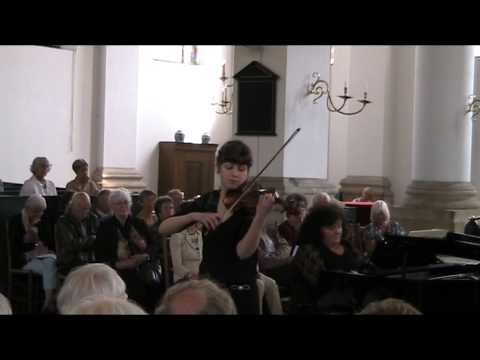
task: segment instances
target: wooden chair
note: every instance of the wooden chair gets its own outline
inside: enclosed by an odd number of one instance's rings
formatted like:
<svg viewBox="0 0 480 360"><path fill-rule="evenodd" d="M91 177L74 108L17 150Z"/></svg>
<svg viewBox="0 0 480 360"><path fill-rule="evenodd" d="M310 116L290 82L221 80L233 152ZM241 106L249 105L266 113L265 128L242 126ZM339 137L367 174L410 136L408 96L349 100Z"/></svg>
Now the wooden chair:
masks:
<svg viewBox="0 0 480 360"><path fill-rule="evenodd" d="M43 299L42 280L41 275L35 273L29 270L16 269L12 267L12 238L9 229L9 222L6 220L4 225L5 231L5 236L7 248L8 284L8 295L13 307L19 310L23 307L26 308L26 313L31 314L40 310ZM17 311L21 313L23 311Z"/></svg>

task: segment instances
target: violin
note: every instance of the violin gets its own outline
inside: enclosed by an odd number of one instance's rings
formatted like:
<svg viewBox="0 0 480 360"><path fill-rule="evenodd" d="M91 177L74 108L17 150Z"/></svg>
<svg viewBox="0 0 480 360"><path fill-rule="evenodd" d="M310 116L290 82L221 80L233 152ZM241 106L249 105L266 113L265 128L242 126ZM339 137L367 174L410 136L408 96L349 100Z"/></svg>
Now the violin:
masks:
<svg viewBox="0 0 480 360"><path fill-rule="evenodd" d="M260 195L267 193L271 193L274 194L276 202L280 200L277 192L273 189L261 189L256 181L274 160L278 155L299 132L302 129L297 128L261 170L251 181L248 185L237 190L227 191L226 198L224 204L227 209L223 217L224 221L231 216L238 206L244 209L250 214L254 214Z"/></svg>
<svg viewBox="0 0 480 360"><path fill-rule="evenodd" d="M263 188L256 182L249 190L245 191L246 186L233 190L228 190L223 201L224 206L229 210L236 203L236 207L232 210L235 212L242 212L243 214L252 216L255 215L256 207L259 199L261 195L266 194L273 194L274 199L276 204L280 204L284 207L284 202L280 197L278 192L273 188Z"/></svg>

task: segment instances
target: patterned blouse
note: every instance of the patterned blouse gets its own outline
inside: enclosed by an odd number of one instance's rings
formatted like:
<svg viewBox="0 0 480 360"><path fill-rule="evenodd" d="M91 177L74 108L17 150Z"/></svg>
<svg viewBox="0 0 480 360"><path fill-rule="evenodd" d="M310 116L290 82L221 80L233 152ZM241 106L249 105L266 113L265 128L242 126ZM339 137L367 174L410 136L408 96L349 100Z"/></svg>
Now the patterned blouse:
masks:
<svg viewBox="0 0 480 360"><path fill-rule="evenodd" d="M398 222L391 221L387 227L386 231L383 231L377 227L372 223L368 224L365 229L365 235L367 239L374 239L376 243L383 242L385 235L405 235L406 231L402 228Z"/></svg>

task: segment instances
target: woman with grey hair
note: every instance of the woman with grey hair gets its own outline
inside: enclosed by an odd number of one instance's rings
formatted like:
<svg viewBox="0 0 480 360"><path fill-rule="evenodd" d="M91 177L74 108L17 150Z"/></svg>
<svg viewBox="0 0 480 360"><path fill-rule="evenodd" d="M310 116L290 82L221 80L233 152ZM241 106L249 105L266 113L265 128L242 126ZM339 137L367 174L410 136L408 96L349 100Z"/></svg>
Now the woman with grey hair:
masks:
<svg viewBox="0 0 480 360"><path fill-rule="evenodd" d="M389 208L386 202L382 200L376 200L371 207L370 218L371 222L366 226L364 244L366 252L366 255L371 255L379 242L383 242L385 235L403 235L406 233L399 223L391 220Z"/></svg>
<svg viewBox="0 0 480 360"><path fill-rule="evenodd" d="M113 214L101 220L94 246L94 252L96 261L107 264L117 271L126 284L129 297L136 301L148 311L152 312L160 296L160 290L156 284L150 284L145 282L141 275L141 265L150 260L152 253L156 248L148 228L145 222L131 215L130 210L132 202L131 197L127 190L122 189L112 191L110 197L110 203Z"/></svg>
<svg viewBox="0 0 480 360"><path fill-rule="evenodd" d="M48 159L45 157L36 157L33 161L29 170L33 173L32 177L26 180L23 185L20 192L20 196L28 196L36 193L45 196L56 196L57 194L56 188L54 183L50 180L46 179L46 176L50 170L52 166Z"/></svg>
<svg viewBox="0 0 480 360"><path fill-rule="evenodd" d="M65 314L70 315L147 315L147 313L140 307L131 301L123 299L100 296L94 296L84 300Z"/></svg>
<svg viewBox="0 0 480 360"><path fill-rule="evenodd" d="M95 196L98 192L98 188L94 181L89 178L88 173L88 163L83 159L77 159L72 163L72 168L76 175L75 179L66 184L66 191L79 192L84 192L91 196Z"/></svg>
<svg viewBox="0 0 480 360"><path fill-rule="evenodd" d="M84 300L94 296L107 296L111 298L123 299L127 299L126 288L125 282L121 279L115 270L104 264L95 263L82 266L72 271L66 278L57 296L57 305L58 311L62 314L69 312L72 308L76 306Z"/></svg>
<svg viewBox="0 0 480 360"><path fill-rule="evenodd" d="M13 217L9 225L10 235L10 240L12 244L12 267L26 270L30 270L42 276L43 288L45 292L45 299L43 310L46 310L53 298L53 293L57 284L57 278L56 257L52 250L54 247L49 225L43 217L44 212L47 206L44 198L38 194L33 194L27 200L20 214Z"/></svg>

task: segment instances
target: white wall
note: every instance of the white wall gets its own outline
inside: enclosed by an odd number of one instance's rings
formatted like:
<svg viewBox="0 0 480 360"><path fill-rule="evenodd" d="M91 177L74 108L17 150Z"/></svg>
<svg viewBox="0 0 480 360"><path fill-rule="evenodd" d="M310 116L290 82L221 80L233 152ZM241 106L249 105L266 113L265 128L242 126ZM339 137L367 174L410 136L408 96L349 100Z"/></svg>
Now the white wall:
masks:
<svg viewBox="0 0 480 360"><path fill-rule="evenodd" d="M325 96L314 105L312 96L306 96L308 87L311 82L313 72L318 72L322 78L328 81L330 77L330 46L287 46L285 120L285 128L284 141L298 128L302 128L300 132L284 151L284 162L283 177L327 179L328 168L329 134L329 113L325 104ZM306 161L297 161L302 158Z"/></svg>
<svg viewBox="0 0 480 360"><path fill-rule="evenodd" d="M203 48L208 53L208 57L204 56L204 63L200 65L192 65L162 62L152 60L153 47L141 46L139 53L137 132L137 146L136 163L137 169L143 176L148 189L157 190L158 180L158 141L174 141L174 133L178 130L182 130L185 135L185 142L200 143L202 134L207 132L211 137L211 143L221 144L231 138L231 115L217 115L211 103L218 96L220 87L221 65L227 59L227 76L231 76L231 47L213 46L208 49ZM201 46L198 52L203 51Z"/></svg>
<svg viewBox="0 0 480 360"><path fill-rule="evenodd" d="M74 175L71 169L72 162L77 158L84 158L89 161L91 144L90 140L92 99L93 50L90 46L81 46L75 51L35 46L0 46L0 107L2 111L2 126L0 134L0 151L3 155L0 164L0 178L9 182L22 182L31 175L29 167L33 158L37 156L47 156L54 165L48 177L58 186L63 187Z"/></svg>
<svg viewBox="0 0 480 360"><path fill-rule="evenodd" d="M330 113L328 173L328 182L338 187L341 180L347 176L348 140L348 130L349 118L337 113ZM351 46L335 46L334 55L334 63L331 67L331 74L330 78L333 94L342 94L345 80L349 84L350 68L350 58Z"/></svg>

